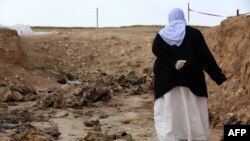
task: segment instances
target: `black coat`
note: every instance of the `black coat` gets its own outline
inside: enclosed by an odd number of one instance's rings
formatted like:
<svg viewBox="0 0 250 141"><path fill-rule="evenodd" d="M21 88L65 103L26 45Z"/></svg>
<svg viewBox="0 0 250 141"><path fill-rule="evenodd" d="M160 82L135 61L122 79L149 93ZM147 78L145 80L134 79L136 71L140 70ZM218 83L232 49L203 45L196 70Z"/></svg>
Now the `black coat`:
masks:
<svg viewBox="0 0 250 141"><path fill-rule="evenodd" d="M219 85L223 83L226 79L225 75L222 72L208 48L203 36L201 32L198 30L189 26L186 26L186 34L181 45L179 47L175 46L176 45L171 46L164 41L158 33L153 42L152 50L154 54L157 58L154 65L154 83L155 99L159 98L172 89L177 86L181 86L188 87L195 95L199 96L208 97L204 73L203 70L205 70L212 79ZM175 70L175 65L178 60L185 60L187 61L183 68L179 70Z"/></svg>

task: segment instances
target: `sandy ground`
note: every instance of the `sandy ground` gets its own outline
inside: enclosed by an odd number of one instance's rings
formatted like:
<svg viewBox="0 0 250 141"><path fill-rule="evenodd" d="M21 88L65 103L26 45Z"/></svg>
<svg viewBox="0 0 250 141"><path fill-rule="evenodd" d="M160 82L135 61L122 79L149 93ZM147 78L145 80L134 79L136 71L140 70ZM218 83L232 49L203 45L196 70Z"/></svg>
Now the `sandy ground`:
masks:
<svg viewBox="0 0 250 141"><path fill-rule="evenodd" d="M90 132L101 132L108 135L126 133L131 135L134 140L143 141L157 141L153 121L153 101L152 78L153 80L152 68L155 58L151 51L151 47L155 34L163 27L153 26L135 26L133 27L93 29L81 29L35 28L34 31L54 31L54 33L46 35L28 36L17 36L14 31L5 30L1 30L0 35L0 48L1 52L0 63L0 93L2 95L0 110L2 121L10 121L6 119L11 111L28 111L28 115L36 117L26 121L16 118L19 124L30 124L44 132L53 127L62 134L56 140L63 141L81 141ZM219 64L223 69L229 79L229 86L217 86L207 77L209 96L208 100L210 121L211 141L220 141L223 131L223 125L234 118L234 123L250 124L250 120L248 112L250 107L248 100L250 91L248 83L250 74L249 59L248 55L250 52L249 48L250 32L244 32L250 30L249 25L249 17L234 17L222 22L221 26L210 28L201 28L209 47ZM85 88L94 88L93 92L99 93L96 89L98 82L104 83L111 97L108 101L104 100L99 100L89 105L78 101L84 96ZM12 88L13 85L22 85L35 89L32 92L25 93ZM125 78L121 80L128 80L131 76L132 80L145 77L146 81L139 84L131 84L131 82L119 82L123 75ZM85 127L84 122L91 119L99 119L100 124L96 127ZM65 78L69 83L68 73L73 76L72 82L81 82L81 84L60 84L56 82ZM0 139L4 140L5 134L0 133ZM52 101L52 105L47 103ZM23 112L19 115L23 117Z"/></svg>

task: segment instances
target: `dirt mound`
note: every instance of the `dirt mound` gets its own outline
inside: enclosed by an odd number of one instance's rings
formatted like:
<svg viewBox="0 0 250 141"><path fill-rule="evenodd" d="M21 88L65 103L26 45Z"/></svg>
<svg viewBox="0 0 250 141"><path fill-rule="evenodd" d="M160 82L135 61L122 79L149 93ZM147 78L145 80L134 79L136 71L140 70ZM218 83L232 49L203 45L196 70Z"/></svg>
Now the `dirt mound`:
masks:
<svg viewBox="0 0 250 141"><path fill-rule="evenodd" d="M144 58L142 50L142 46L138 43L134 43L118 36L105 35L99 38L100 34L95 37L90 36L82 35L84 33L78 32L59 32L58 34L54 34L47 36L36 36L22 37L21 43L23 47L24 52L27 53L28 58L27 56L23 61L24 66L28 68L33 70L35 69L41 71L48 71L62 74L69 73L69 72L80 77L86 76L86 73L91 72L93 73L99 71L97 70L102 70L108 73L125 72L128 72L122 68L130 67L130 70L136 69L141 67L142 62L137 58Z"/></svg>
<svg viewBox="0 0 250 141"><path fill-rule="evenodd" d="M18 36L16 31L0 28L0 78L2 82L0 84L0 94L2 95L0 107L0 112L3 111L0 116L0 120L13 124L30 122L38 127L41 126L38 121L48 122L53 121L58 124L58 129L61 134L59 140L84 140L84 136L89 140L100 138L114 138L114 135L118 139L117 133L131 133L134 140L156 140L153 122L153 113L152 109L153 103L153 93L152 89L153 83L152 67L155 59L151 50L152 40L161 27L128 27L124 28L84 29L35 29L35 31L48 31L52 30L57 32L48 35L30 36ZM202 30L209 47L221 67L225 72L228 79L228 84L224 86L219 87L207 77L209 96L209 108L210 118L213 129L217 129L226 123L231 124L250 124L249 104L250 92L250 86L248 83L250 80L250 36L250 16L246 17L238 16L229 18L222 22L220 26L215 27ZM79 123L89 118L100 116L101 128L104 133L92 134L88 134L87 130L84 125ZM24 131L31 131L35 133L38 131L33 128ZM43 135L51 135L43 131ZM55 135L59 135L57 131Z"/></svg>
<svg viewBox="0 0 250 141"><path fill-rule="evenodd" d="M14 30L9 29L5 28L0 28L0 60L1 62L12 63L19 63L21 61L22 55L22 51L20 47L19 38L16 31Z"/></svg>
<svg viewBox="0 0 250 141"><path fill-rule="evenodd" d="M248 100L250 97L250 87L249 83L250 79L250 57L249 59L250 51L250 16L239 16L237 17L231 17L226 20L222 22L220 26L208 29L204 31L205 38L208 44L216 59L225 73L228 79L228 85L222 88L215 86L216 85L209 80L210 94L210 103L211 113L216 122L213 124L216 126L221 126L226 123L229 118L233 115L236 115L241 118L250 118L250 114L246 111L250 111L250 106ZM246 124L248 121L242 122Z"/></svg>

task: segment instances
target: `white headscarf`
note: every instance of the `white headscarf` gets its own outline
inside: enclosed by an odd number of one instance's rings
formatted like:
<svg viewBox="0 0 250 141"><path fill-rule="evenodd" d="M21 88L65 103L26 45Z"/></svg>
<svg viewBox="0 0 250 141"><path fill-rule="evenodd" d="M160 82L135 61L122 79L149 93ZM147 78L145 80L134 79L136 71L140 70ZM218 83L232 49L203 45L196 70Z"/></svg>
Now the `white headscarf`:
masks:
<svg viewBox="0 0 250 141"><path fill-rule="evenodd" d="M180 46L183 41L184 38L186 33L186 21L184 16L184 12L180 9L178 8L174 8L176 9L171 10L169 14L168 19L169 24L167 27L167 25L161 30L159 32L160 35L165 42L172 46L173 45Z"/></svg>

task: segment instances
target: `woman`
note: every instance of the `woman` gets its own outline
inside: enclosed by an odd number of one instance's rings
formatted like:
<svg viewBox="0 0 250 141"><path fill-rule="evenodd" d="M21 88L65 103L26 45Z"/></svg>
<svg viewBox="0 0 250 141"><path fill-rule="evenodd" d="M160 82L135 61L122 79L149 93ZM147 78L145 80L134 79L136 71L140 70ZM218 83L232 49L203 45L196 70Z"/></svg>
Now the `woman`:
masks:
<svg viewBox="0 0 250 141"><path fill-rule="evenodd" d="M168 19L169 25L159 31L154 40L152 49L154 54L157 58L154 65L154 73L155 77L154 84L155 95L154 112L155 127L159 141L180 141L184 140L193 141L204 141L208 140L208 128L209 124L208 118L207 99L207 89L203 70L205 70L214 81L219 85L223 83L226 79L225 75L222 72L208 48L201 32L196 29L186 25L183 11L178 8L171 10Z"/></svg>

